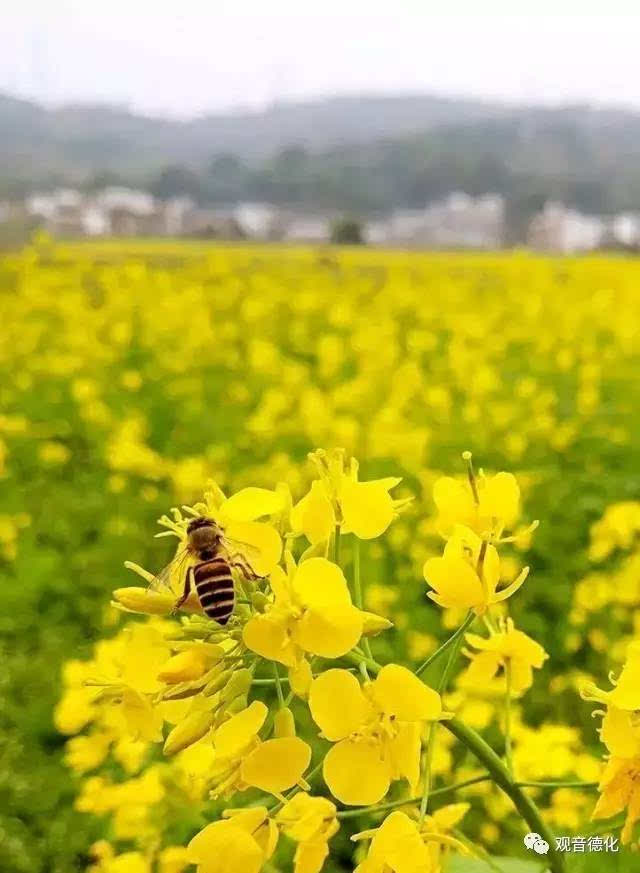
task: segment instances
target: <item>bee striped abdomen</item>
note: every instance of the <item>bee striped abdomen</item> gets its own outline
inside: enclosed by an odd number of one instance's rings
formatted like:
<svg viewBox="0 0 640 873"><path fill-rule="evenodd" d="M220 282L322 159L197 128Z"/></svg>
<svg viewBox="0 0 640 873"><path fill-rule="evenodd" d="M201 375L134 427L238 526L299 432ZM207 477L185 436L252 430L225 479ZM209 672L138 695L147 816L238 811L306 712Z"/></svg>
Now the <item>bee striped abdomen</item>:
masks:
<svg viewBox="0 0 640 873"><path fill-rule="evenodd" d="M199 563L194 567L193 574L194 582L199 601L206 615L221 624L226 624L231 616L234 605L234 585L230 566L225 559L219 557Z"/></svg>

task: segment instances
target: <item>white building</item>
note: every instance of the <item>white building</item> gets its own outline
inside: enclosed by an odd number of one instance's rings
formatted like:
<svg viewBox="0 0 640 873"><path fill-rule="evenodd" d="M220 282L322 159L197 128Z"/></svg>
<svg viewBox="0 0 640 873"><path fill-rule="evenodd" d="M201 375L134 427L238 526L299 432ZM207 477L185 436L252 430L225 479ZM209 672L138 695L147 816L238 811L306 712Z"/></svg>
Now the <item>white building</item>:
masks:
<svg viewBox="0 0 640 873"><path fill-rule="evenodd" d="M279 220L279 210L271 204L246 202L239 204L233 208L233 217L247 236L257 239L270 239Z"/></svg>
<svg viewBox="0 0 640 873"><path fill-rule="evenodd" d="M330 235L330 220L324 217L312 215L300 215L291 217L284 227L283 240L291 242L298 242L317 243L328 242Z"/></svg>
<svg viewBox="0 0 640 873"><path fill-rule="evenodd" d="M621 213L613 218L609 225L609 233L614 242L624 246L629 246L631 247L640 245L640 213Z"/></svg>
<svg viewBox="0 0 640 873"><path fill-rule="evenodd" d="M533 218L530 224L528 236L528 244L535 250L565 253L588 251L599 247L605 238L606 224L602 218L583 214L567 207L563 203L548 201L542 211Z"/></svg>
<svg viewBox="0 0 640 873"><path fill-rule="evenodd" d="M498 195L492 194L474 198L462 192L454 192L442 201L431 203L424 209L395 210L387 220L377 220L367 223L366 237L369 242L377 244L406 245L428 248L452 248L497 249L503 244L505 210L504 199Z"/></svg>

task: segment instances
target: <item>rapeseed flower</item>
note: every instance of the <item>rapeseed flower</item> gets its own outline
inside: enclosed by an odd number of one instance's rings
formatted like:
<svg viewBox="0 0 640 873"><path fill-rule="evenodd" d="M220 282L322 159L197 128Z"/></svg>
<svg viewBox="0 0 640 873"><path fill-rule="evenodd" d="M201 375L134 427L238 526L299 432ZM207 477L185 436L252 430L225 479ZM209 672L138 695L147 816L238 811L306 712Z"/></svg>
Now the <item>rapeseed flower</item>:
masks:
<svg viewBox="0 0 640 873"><path fill-rule="evenodd" d="M311 759L311 748L297 736L282 737L261 741L258 734L268 715L268 708L259 701L255 701L246 708L232 716L214 731L212 739L215 752L214 764L211 776L214 786L214 796L228 795L234 791L241 791L252 786L277 795L297 784L305 785L302 777Z"/></svg>
<svg viewBox="0 0 640 873"><path fill-rule="evenodd" d="M446 536L458 525L462 525L473 530L479 536L499 538L505 529L512 530L520 514L520 490L514 475L502 471L492 476L486 476L482 472L477 476L471 471L469 478L464 482L448 476L439 478L434 484L433 495L438 512L437 526ZM470 452L466 454L470 463Z"/></svg>
<svg viewBox="0 0 640 873"><path fill-rule="evenodd" d="M518 695L530 688L533 681L533 668L540 669L548 656L542 646L521 631L515 629L512 618L501 621L497 630L491 631L489 637L484 637L471 633L465 634L465 640L476 652L466 651L465 654L472 660L466 672L466 682L470 685L486 686L496 675L501 668L506 669L508 664L510 672L510 688L512 693Z"/></svg>
<svg viewBox="0 0 640 873"><path fill-rule="evenodd" d="M495 546L483 539L468 527L456 525L444 549L442 557L429 558L424 566L424 577L433 589L427 595L443 608L457 608L473 609L479 616L487 611L489 607L505 600L514 594L526 580L530 568L525 567L514 581L501 589L497 589L501 578L500 560Z"/></svg>
<svg viewBox="0 0 640 873"><path fill-rule="evenodd" d="M425 818L421 824L411 818L404 812L397 810L389 814L379 828L354 835L353 840L372 838L366 859L356 867L355 873L430 873L441 873L448 848L463 854L469 853L466 846L459 840L451 836L448 831L460 821L468 809L468 804L456 804L444 808Z"/></svg>
<svg viewBox="0 0 640 873"><path fill-rule="evenodd" d="M309 697L310 711L323 736L334 744L325 757L323 767L324 778L332 794L343 803L353 805L378 803L386 794L392 781L405 778L414 791L419 780L421 736L424 723L443 718L440 696L404 667L390 664L382 668L375 680L362 687L354 675L343 669L329 669L312 682Z"/></svg>
<svg viewBox="0 0 640 873"><path fill-rule="evenodd" d="M339 830L335 806L328 798L311 796L305 792L297 792L276 815L276 822L282 833L296 842L297 846L294 859L295 867L294 873L319 873L329 852L328 842Z"/></svg>
<svg viewBox="0 0 640 873"><path fill-rule="evenodd" d="M302 681L303 690L311 676L302 665L307 654L336 659L351 650L360 640L368 614L353 606L347 583L342 570L336 565L322 557L309 558L296 566L291 555L286 553L286 572L278 567L271 574L269 582L274 595L267 605L264 613L254 615L243 628L243 640L247 648L268 659L279 662L290 668L295 679L303 669L308 679Z"/></svg>
<svg viewBox="0 0 640 873"><path fill-rule="evenodd" d="M188 855L190 862L197 865L197 873L259 873L264 863L272 856L277 844L278 832L265 807L253 807L245 810L228 810L225 814L226 818L209 824L192 839L188 847Z"/></svg>
<svg viewBox="0 0 640 873"><path fill-rule="evenodd" d="M338 525L341 534L353 533L361 539L372 539L381 535L389 526L395 517L407 504L408 500L394 500L389 492L401 482L401 478L393 477L376 480L360 481L358 477L358 463L353 457L345 467L345 453L341 450L330 452L319 450L310 455L322 478L312 483L310 490L291 510L291 523L294 532L304 534L312 545L328 541Z"/></svg>
<svg viewBox="0 0 640 873"><path fill-rule="evenodd" d="M622 843L628 843L632 840L635 823L640 819L640 721L637 714L640 709L640 642L634 641L628 649L626 662L612 691L603 691L592 683L584 683L580 689L584 699L605 704L600 734L609 754L599 785L600 796L592 815L593 819L608 818L627 809L627 815L621 834Z"/></svg>

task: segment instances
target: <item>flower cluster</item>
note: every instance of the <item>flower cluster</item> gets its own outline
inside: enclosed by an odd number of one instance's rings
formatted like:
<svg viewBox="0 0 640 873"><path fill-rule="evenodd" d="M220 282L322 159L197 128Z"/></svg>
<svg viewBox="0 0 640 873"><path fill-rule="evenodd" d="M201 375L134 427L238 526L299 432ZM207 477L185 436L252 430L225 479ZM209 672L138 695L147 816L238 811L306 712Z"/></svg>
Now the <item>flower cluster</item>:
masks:
<svg viewBox="0 0 640 873"><path fill-rule="evenodd" d="M148 586L115 589L113 604L120 612L147 615L145 622L128 624L113 637L98 644L91 662L69 662L65 671L66 692L55 713L59 729L70 735L66 759L78 773L93 773L112 756L126 776L115 782L111 773L87 777L77 802L79 810L111 816L113 841L95 847L96 873L178 873L191 863L202 873L257 873L292 845L295 873L320 873L342 820L389 811L378 826L355 834L357 873L439 873L448 853L481 852L456 827L470 807L461 802L430 810L437 793L475 787L493 818L500 821L510 800L519 806L516 767L525 779L533 771L524 753L527 733L550 737L523 724L516 706L548 656L542 646L514 625L504 608L527 578L527 567L505 583L499 550L530 536L536 525L519 528L520 490L513 476L476 474L468 452L466 479L439 478L434 488L438 528L445 539L443 554L425 562L426 592L440 608L467 612L458 629L423 663L414 667L376 660L370 640L392 628L388 618L363 608L360 543L381 536L410 504L408 497L391 497L401 479L360 480L357 463L340 451L319 451L310 456L319 475L297 503L284 485L269 489L247 487L228 497L212 483L201 502L161 517L162 534L178 538L175 559L158 577L137 564L126 563ZM233 574L234 606L228 621L220 623L207 616L196 589L182 596L190 570L213 559L192 545L190 521L205 518L223 533L214 550ZM478 693L503 727L505 770L493 774L506 796L485 791L496 763L480 751L460 718L478 719ZM170 843L170 813L191 804L207 822L185 846ZM467 742L490 772L470 777L453 763L452 736ZM455 691L448 688L461 646L470 663L458 676ZM554 794L548 816L560 821L567 799ZM577 770L579 753L572 745L564 759L566 773ZM117 844L133 840L137 850L117 853ZM489 844L496 837L488 822L481 833ZM424 681L436 665L441 669L437 683ZM529 830L546 827L536 811ZM446 784L435 790L432 782L441 776Z"/></svg>
<svg viewBox="0 0 640 873"><path fill-rule="evenodd" d="M640 642L636 641L629 646L626 662L612 690L605 691L588 682L582 683L581 692L584 699L602 704L606 707L598 712L603 716L599 735L607 749L608 759L599 784L600 796L593 813L595 819L609 818L626 810L626 818L621 834L623 844L631 841L635 824L640 818L640 722L637 715L640 710Z"/></svg>

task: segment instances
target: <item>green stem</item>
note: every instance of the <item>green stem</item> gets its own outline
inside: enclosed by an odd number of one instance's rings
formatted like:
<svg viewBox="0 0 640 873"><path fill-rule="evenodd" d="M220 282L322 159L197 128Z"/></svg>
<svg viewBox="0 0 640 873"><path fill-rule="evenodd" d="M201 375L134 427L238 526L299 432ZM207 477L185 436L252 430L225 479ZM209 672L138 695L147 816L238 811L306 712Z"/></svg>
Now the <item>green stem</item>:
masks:
<svg viewBox="0 0 640 873"><path fill-rule="evenodd" d="M425 766L424 787L420 810L419 824L423 822L427 812L431 782L431 773L433 754L438 726L438 722L433 722L430 728L425 759ZM446 691L450 676L459 652L462 640L462 634L458 634L451 648L448 659L439 682L438 690L441 696Z"/></svg>
<svg viewBox="0 0 640 873"><path fill-rule="evenodd" d="M419 797L393 801L375 805L351 810L341 811L337 813L337 819L347 819L370 813L380 812L417 803L422 799ZM487 774L471 778L453 785L433 790L430 794L431 797L441 797L456 792L456 791L475 784L492 780L491 776Z"/></svg>
<svg viewBox="0 0 640 873"><path fill-rule="evenodd" d="M472 460L472 454L470 451L466 451L461 455L467 464L467 473L468 479L476 506L479 505L479 497L478 493L475 473Z"/></svg>
<svg viewBox="0 0 640 873"><path fill-rule="evenodd" d="M340 564L340 525L336 523L334 533L334 563L339 566Z"/></svg>
<svg viewBox="0 0 640 873"><path fill-rule="evenodd" d="M511 660L506 657L505 664L506 692L505 703L505 759L508 771L513 777L512 745L511 738L511 704L512 682Z"/></svg>
<svg viewBox="0 0 640 873"><path fill-rule="evenodd" d="M281 682L277 665L274 661L273 663L273 668L277 695L280 708L285 708L284 696Z"/></svg>
<svg viewBox="0 0 640 873"><path fill-rule="evenodd" d="M565 782L559 781L554 782L536 781L526 782L528 781L520 781L515 783L519 787L543 788L552 789L562 788L581 789L596 789L600 786L598 782L577 781L569 781Z"/></svg>
<svg viewBox="0 0 640 873"><path fill-rule="evenodd" d="M437 730L437 724L433 722L430 726L425 757L425 764L424 785L420 808L419 821L421 825L426 815L428 803L430 795L432 771L432 765L433 755Z"/></svg>
<svg viewBox="0 0 640 873"><path fill-rule="evenodd" d="M360 541L358 537L353 534L353 576L354 598L356 607L361 610L363 609L363 596L361 580L361 576L360 545ZM367 637L363 637L362 643L365 654L369 659L373 658L369 641Z"/></svg>
<svg viewBox="0 0 640 873"><path fill-rule="evenodd" d="M470 611L466 617L462 625L434 652L416 669L415 675L419 677L433 663L464 633L474 620L476 616L474 612Z"/></svg>
<svg viewBox="0 0 640 873"><path fill-rule="evenodd" d="M557 851L554 834L543 820L537 807L533 801L512 778L504 763L480 735L457 719L458 718L442 721L443 726L465 745L487 769L495 783L507 794L522 817L532 831L540 834L549 844L548 860L551 873L564 873L565 869L563 856Z"/></svg>

